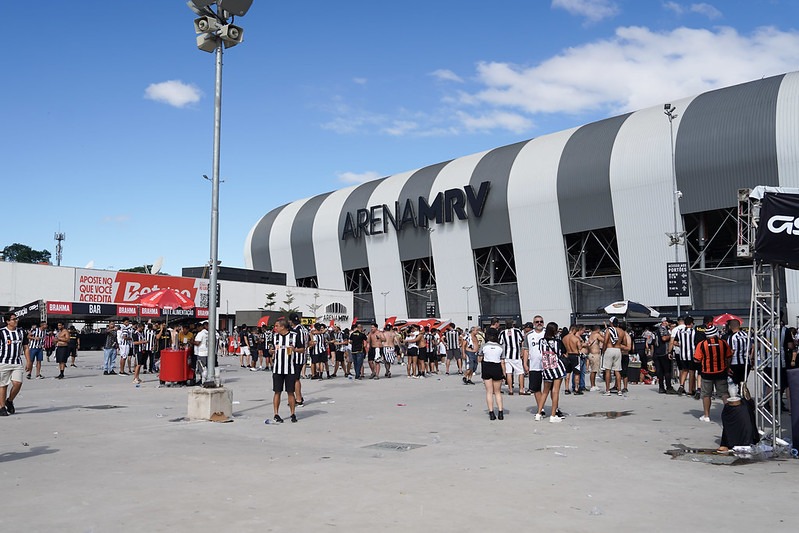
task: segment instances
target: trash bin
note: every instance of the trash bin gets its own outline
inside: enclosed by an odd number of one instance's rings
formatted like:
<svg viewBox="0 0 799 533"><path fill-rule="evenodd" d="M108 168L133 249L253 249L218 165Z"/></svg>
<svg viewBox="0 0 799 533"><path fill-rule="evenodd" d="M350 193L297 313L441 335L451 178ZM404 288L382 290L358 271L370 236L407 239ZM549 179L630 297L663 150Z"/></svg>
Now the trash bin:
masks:
<svg viewBox="0 0 799 533"><path fill-rule="evenodd" d="M173 350L175 349L166 349L160 351L160 361L159 380L162 384L167 382L182 383L186 382L189 378L188 349Z"/></svg>

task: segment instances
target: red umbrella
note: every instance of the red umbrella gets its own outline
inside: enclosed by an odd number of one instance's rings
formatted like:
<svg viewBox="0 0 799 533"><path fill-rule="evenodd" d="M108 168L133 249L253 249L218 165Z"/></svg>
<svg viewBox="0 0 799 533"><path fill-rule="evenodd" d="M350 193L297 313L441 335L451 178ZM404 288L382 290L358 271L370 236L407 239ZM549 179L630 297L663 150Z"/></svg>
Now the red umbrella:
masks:
<svg viewBox="0 0 799 533"><path fill-rule="evenodd" d="M165 288L150 293L140 298L137 303L145 307L153 307L161 309L193 309L195 305L194 301L187 297L179 291L171 288Z"/></svg>
<svg viewBox="0 0 799 533"><path fill-rule="evenodd" d="M265 316L260 318L257 324L257 326L261 327L265 327L268 326L270 320L270 316Z"/></svg>
<svg viewBox="0 0 799 533"><path fill-rule="evenodd" d="M738 323L743 323L742 319L735 315L728 313L724 313L724 314L714 317L713 321L713 325L721 326L722 325L726 325L729 320L736 320L740 322Z"/></svg>

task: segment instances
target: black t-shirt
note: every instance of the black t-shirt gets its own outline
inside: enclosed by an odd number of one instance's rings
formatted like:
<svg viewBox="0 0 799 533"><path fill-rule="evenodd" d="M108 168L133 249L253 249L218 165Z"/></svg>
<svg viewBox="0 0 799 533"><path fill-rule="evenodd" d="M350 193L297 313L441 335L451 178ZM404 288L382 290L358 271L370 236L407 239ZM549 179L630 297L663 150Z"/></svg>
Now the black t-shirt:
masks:
<svg viewBox="0 0 799 533"><path fill-rule="evenodd" d="M350 333L349 337L351 344L351 350L353 353L362 352L364 351L364 345L368 337L362 332L357 330Z"/></svg>
<svg viewBox="0 0 799 533"><path fill-rule="evenodd" d="M657 344L654 349L653 354L656 356L665 356L667 352L670 334L670 331L667 326L659 325L654 333L657 337ZM665 341L662 339L666 337Z"/></svg>

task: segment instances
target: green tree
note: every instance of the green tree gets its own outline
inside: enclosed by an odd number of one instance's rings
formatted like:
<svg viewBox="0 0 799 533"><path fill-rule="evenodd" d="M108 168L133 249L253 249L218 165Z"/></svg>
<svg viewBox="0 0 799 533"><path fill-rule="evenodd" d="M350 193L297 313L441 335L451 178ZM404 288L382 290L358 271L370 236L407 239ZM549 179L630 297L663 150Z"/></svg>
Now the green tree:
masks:
<svg viewBox="0 0 799 533"><path fill-rule="evenodd" d="M291 290L287 289L285 298L282 302L285 306L280 308L280 313L291 313L298 312L299 309L291 305L294 303L295 299Z"/></svg>
<svg viewBox="0 0 799 533"><path fill-rule="evenodd" d="M48 250L37 251L26 245L18 243L13 244L5 247L2 251L5 261L23 263L50 263L51 254Z"/></svg>
<svg viewBox="0 0 799 533"><path fill-rule="evenodd" d="M121 272L126 272L141 273L148 274L152 272L153 265L145 265L124 269L118 270ZM168 273L164 272L158 272L157 275L169 275Z"/></svg>
<svg viewBox="0 0 799 533"><path fill-rule="evenodd" d="M272 308L276 303L276 292L266 293L266 302L264 306L266 308L270 310L272 309Z"/></svg>

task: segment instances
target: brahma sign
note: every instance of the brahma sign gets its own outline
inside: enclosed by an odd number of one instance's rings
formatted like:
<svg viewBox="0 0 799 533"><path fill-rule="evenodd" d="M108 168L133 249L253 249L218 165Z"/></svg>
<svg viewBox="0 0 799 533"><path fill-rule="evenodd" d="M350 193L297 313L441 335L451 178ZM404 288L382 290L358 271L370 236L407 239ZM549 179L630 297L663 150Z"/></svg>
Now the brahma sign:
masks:
<svg viewBox="0 0 799 533"><path fill-rule="evenodd" d="M176 289L195 302L197 307L208 307L208 280L192 278L134 273L128 272L117 272L96 270L76 269L75 290L75 302L128 304L136 302L139 298L159 289L168 288Z"/></svg>

